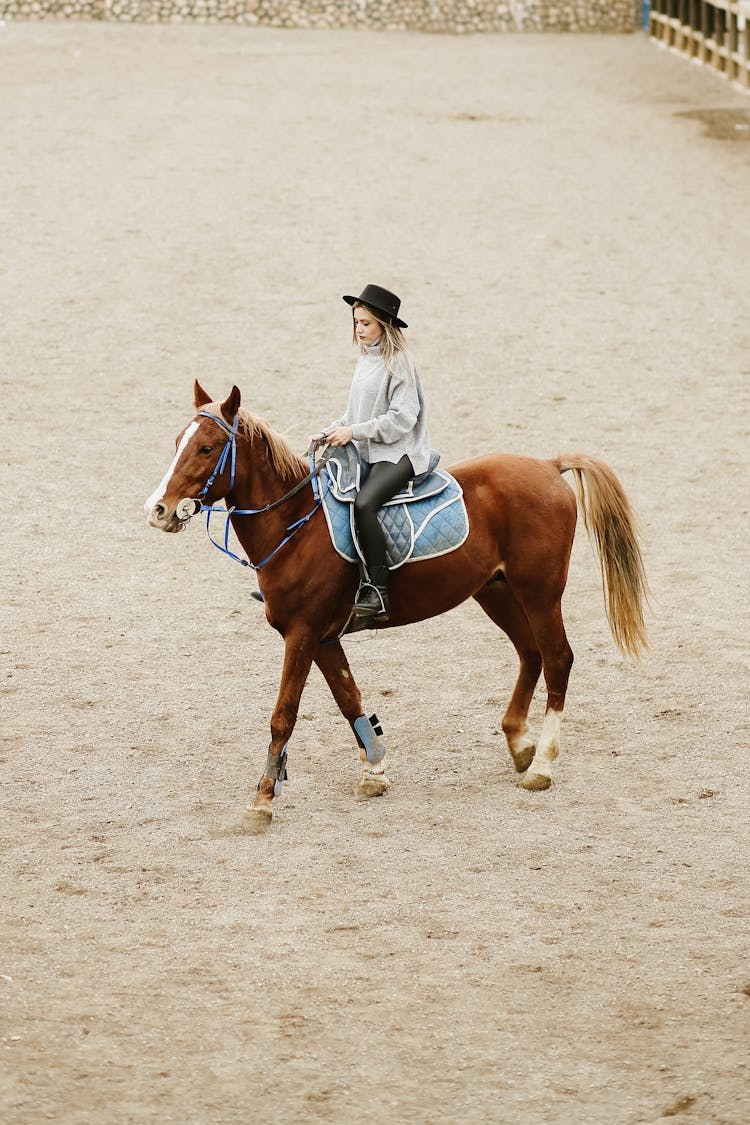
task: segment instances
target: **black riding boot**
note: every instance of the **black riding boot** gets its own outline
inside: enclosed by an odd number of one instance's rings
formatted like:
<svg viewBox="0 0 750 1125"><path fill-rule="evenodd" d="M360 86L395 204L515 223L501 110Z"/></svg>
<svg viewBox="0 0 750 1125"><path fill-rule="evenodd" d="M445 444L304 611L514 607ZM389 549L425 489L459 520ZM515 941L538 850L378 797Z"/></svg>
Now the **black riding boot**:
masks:
<svg viewBox="0 0 750 1125"><path fill-rule="evenodd" d="M358 617L373 617L377 620L387 621L389 613L387 589L388 585L389 571L387 566L373 566L369 573L362 564L360 570L361 579L352 613Z"/></svg>

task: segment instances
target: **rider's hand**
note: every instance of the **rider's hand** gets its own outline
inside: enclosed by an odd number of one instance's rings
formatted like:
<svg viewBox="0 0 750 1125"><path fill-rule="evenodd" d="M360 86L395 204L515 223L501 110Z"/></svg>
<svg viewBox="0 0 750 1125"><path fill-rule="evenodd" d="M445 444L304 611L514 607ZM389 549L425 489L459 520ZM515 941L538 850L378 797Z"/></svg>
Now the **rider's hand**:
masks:
<svg viewBox="0 0 750 1125"><path fill-rule="evenodd" d="M353 429L349 426L338 426L328 433L326 439L330 445L337 446L343 446L349 443L353 440Z"/></svg>
<svg viewBox="0 0 750 1125"><path fill-rule="evenodd" d="M317 446L323 443L327 440L327 436L322 432L320 432L314 435L310 435L308 439L308 446Z"/></svg>

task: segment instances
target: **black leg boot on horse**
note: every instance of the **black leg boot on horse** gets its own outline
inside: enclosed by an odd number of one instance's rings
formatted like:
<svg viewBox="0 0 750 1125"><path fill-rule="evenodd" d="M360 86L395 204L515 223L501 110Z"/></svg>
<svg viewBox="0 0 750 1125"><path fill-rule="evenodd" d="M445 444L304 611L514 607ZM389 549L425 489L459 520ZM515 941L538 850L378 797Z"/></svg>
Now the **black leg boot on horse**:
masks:
<svg viewBox="0 0 750 1125"><path fill-rule="evenodd" d="M385 537L377 515L378 509L400 491L414 475L411 462L405 454L396 465L390 462L377 462L372 465L366 481L358 493L354 506L354 514L359 544L364 560L360 567L361 580L352 612L356 618L370 618L375 621L387 621L389 616L387 550Z"/></svg>

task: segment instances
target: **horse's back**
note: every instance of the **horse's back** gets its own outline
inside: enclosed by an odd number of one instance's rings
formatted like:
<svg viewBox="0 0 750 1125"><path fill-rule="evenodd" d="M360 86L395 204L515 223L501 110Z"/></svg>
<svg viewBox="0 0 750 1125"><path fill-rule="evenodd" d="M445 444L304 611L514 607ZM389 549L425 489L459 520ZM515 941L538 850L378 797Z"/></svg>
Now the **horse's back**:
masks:
<svg viewBox="0 0 750 1125"><path fill-rule="evenodd" d="M543 459L509 453L492 453L471 458L452 465L448 470L459 482L468 498L475 494L485 495L489 488L497 500L503 499L517 504L519 500L534 506L539 503L549 508L550 503L559 504L564 510L576 512L575 494L561 475L559 463L556 459Z"/></svg>
<svg viewBox="0 0 750 1125"><path fill-rule="evenodd" d="M563 575L566 571L577 520L577 504L574 492L562 477L557 461L503 453L497 453L476 457L453 465L449 470L462 486L469 519L470 533L462 549L466 556L495 557L497 566L512 581L514 577L525 580L535 572Z"/></svg>

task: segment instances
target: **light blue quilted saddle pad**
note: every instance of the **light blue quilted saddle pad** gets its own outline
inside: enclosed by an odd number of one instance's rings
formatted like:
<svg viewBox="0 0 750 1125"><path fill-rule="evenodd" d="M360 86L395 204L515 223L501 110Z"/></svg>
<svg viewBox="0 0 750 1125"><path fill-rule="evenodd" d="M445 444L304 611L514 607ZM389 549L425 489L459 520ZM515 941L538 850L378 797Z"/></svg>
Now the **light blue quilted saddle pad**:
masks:
<svg viewBox="0 0 750 1125"><path fill-rule="evenodd" d="M379 510L378 516L386 538L388 564L390 569L396 569L408 562L435 557L456 549L467 539L469 529L468 518L461 488L456 479L443 470L435 469L439 455L434 454L431 463L431 471L409 482L406 488ZM357 562L360 557L357 546L353 504L357 491L366 478L369 466L361 461L353 444L333 449L319 477L325 515L333 544L339 555L351 562Z"/></svg>

